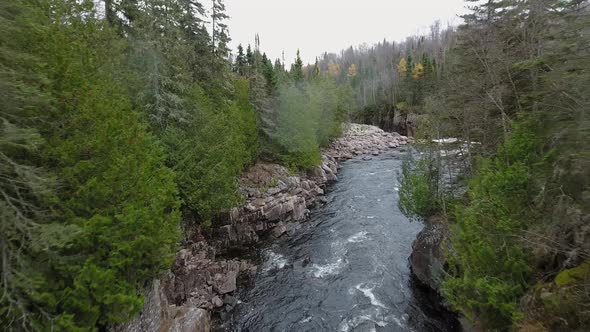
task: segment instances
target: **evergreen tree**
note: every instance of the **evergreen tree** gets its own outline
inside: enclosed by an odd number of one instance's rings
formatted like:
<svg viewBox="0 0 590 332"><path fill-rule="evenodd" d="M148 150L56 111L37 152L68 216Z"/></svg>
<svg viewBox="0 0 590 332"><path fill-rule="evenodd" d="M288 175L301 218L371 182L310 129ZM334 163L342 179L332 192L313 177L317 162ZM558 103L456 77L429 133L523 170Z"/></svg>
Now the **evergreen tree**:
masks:
<svg viewBox="0 0 590 332"><path fill-rule="evenodd" d="M243 48L241 44L239 44L237 50L237 55L235 61L234 67L234 71L243 77L246 73L247 59L244 53L244 52Z"/></svg>
<svg viewBox="0 0 590 332"><path fill-rule="evenodd" d="M35 44L42 42L47 33L47 19L43 16L42 9L29 2L14 1L0 3L0 75L0 159L0 266L0 286L2 293L0 300L0 325L7 331L30 329L39 322L50 318L39 310L38 298L45 292L48 285L44 272L46 263L42 248L58 248L68 241L68 233L74 231L61 224L51 222L50 213L45 204L54 194L55 186L53 177L49 170L41 167L42 152L45 142L40 133L45 114L51 110L52 98L46 90L47 77L43 71L43 60L35 54Z"/></svg>
<svg viewBox="0 0 590 332"><path fill-rule="evenodd" d="M255 58L254 53L253 53L250 45L248 45L246 53L246 57L248 65L251 67L253 67L255 64Z"/></svg>
<svg viewBox="0 0 590 332"><path fill-rule="evenodd" d="M267 89L270 96L271 95L273 94L277 87L278 81L275 69L273 66L272 62L268 59L265 53L264 52L262 59L262 72L266 80Z"/></svg>
<svg viewBox="0 0 590 332"><path fill-rule="evenodd" d="M311 79L317 79L320 75L320 70L317 57L313 67L311 75Z"/></svg>
<svg viewBox="0 0 590 332"><path fill-rule="evenodd" d="M142 308L142 300L136 287L155 277L160 270L168 265L175 251L179 217L173 173L163 165L163 153L154 137L148 133L140 115L133 108L122 84L127 78L121 67L124 44L86 4L56 1L40 5L36 2L20 1L11 4L0 22L19 30L20 39L2 44L1 51L19 52L39 64L28 69L32 62L10 65L11 71L2 71L2 75L10 75L12 82L4 92L9 102L2 128L2 155L9 157L14 152L35 162L43 162L47 173L31 164L18 163L18 158L1 171L15 172L23 182L13 189L2 183L2 192L20 195L20 201L2 200L10 209L2 209L2 228L7 231L14 220L21 219L22 227L6 234L14 245L23 240L16 262L3 241L3 266L10 266L11 270L3 270L2 283L15 292L2 299L0 312L2 325L8 329L48 329L67 330L92 329L128 319ZM55 174L60 184L53 189L54 196L48 199L51 180L44 180L44 174ZM42 123L25 121L35 109L44 111ZM19 117L22 125L38 127L43 139L30 127L23 131L12 125ZM16 133L21 137L14 144L10 143ZM6 68L8 58L2 57L2 68ZM36 68L36 75L30 76L31 68ZM28 96L27 100L19 98L24 93ZM14 112L20 115L16 118L9 115ZM34 266L28 255L37 262Z"/></svg>
<svg viewBox="0 0 590 332"><path fill-rule="evenodd" d="M215 74L210 66L213 56L210 51L210 37L205 25L205 9L202 3L194 0L179 0L182 11L178 13L178 24L183 27L185 39L185 45L181 53L183 58L187 60L188 66L187 70L191 73L192 81L201 83L213 81ZM180 37L175 42L175 44L182 40ZM167 28L173 28L172 24Z"/></svg>
<svg viewBox="0 0 590 332"><path fill-rule="evenodd" d="M291 66L290 75L291 79L295 82L300 82L302 81L304 77L303 70L303 63L301 59L299 50L297 50L297 53L296 58L294 62Z"/></svg>
<svg viewBox="0 0 590 332"><path fill-rule="evenodd" d="M211 16L212 22L212 38L211 43L213 51L216 55L224 59L226 58L229 52L228 45L229 41L230 41L227 29L227 25L224 21L230 17L225 13L225 5L223 0L212 0L212 12Z"/></svg>

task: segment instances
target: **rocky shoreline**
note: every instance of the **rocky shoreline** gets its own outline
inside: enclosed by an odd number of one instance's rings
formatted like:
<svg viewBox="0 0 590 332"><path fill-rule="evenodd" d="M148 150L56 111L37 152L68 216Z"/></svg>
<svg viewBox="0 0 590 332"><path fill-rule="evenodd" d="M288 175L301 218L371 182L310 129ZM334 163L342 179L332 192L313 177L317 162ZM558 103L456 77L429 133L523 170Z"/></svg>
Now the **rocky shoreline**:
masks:
<svg viewBox="0 0 590 332"><path fill-rule="evenodd" d="M370 155L378 155L408 143L410 139L396 133L389 133L371 125L348 124L344 126L344 135L322 151L322 163L303 174L292 174L284 167L274 163L259 162L244 173L240 179L240 189L246 198L244 204L218 216L211 230L191 229L185 247L178 252L172 268L152 284L145 294L144 310L133 321L113 328L113 331L127 332L152 331L210 331L212 327L211 312L216 311L230 312L238 302L233 295L237 288L237 278L254 275L257 269L252 261L236 258L227 258L231 252L240 252L258 243L263 236L279 237L296 227L305 220L311 209L325 204L326 200L324 196L326 186L337 180L338 162L362 155L368 160Z"/></svg>

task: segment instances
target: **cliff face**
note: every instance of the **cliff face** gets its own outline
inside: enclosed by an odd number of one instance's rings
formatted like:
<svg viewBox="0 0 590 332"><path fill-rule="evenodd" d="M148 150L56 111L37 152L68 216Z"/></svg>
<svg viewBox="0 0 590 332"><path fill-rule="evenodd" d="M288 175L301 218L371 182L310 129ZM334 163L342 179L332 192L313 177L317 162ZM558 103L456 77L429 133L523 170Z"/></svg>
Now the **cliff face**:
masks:
<svg viewBox="0 0 590 332"><path fill-rule="evenodd" d="M429 218L425 223L425 227L418 235L412 246L412 253L410 257L410 263L412 272L421 283L438 292L440 288L443 276L445 262L444 253L444 248L447 244L448 234L448 224L440 217L435 216Z"/></svg>
<svg viewBox="0 0 590 332"><path fill-rule="evenodd" d="M444 276L446 262L444 254L445 250L451 250L449 239L449 230L448 223L444 218L437 216L432 216L426 220L423 230L419 233L412 246L412 252L409 259L412 274L416 281L424 288L423 292L428 294L427 296L431 297L433 303L437 303L437 310L453 311L440 293ZM482 327L476 322L472 322L463 317L459 317L460 326L457 327L458 330L466 332L479 332L483 331Z"/></svg>
<svg viewBox="0 0 590 332"><path fill-rule="evenodd" d="M187 244L178 253L171 270L166 273L147 290L144 310L132 322L113 328L117 332L156 331L209 331L211 327L211 311L230 312L238 301L233 295L237 288L238 278L251 276L256 273L256 266L247 259L227 258L226 254L246 250L266 236L279 237L287 233L305 219L312 208L326 204L324 195L327 184L338 180L338 162L360 155L377 155L408 143L407 137L394 133L385 132L377 127L367 125L347 124L344 129L344 135L322 151L322 164L300 174L293 174L281 165L265 162L259 162L244 173L240 179L240 189L246 198L244 204L219 215L211 229L204 233L197 225L187 232Z"/></svg>

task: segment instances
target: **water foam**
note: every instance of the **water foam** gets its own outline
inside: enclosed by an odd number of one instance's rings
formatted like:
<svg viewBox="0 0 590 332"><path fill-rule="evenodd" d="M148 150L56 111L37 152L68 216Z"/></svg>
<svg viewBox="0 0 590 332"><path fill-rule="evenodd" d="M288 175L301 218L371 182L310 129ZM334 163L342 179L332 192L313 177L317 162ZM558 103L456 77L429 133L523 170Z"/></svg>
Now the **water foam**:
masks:
<svg viewBox="0 0 590 332"><path fill-rule="evenodd" d="M313 273L314 277L317 278L323 278L329 275L331 275L339 273L342 268L345 264L345 261L341 258L339 258L336 262L323 265L313 264L311 268L315 270Z"/></svg>
<svg viewBox="0 0 590 332"><path fill-rule="evenodd" d="M265 272L269 272L270 270L277 269L281 269L285 267L287 263L287 260L283 255L275 253L271 251L270 251L266 253L267 258L265 262L264 261L263 271Z"/></svg>
<svg viewBox="0 0 590 332"><path fill-rule="evenodd" d="M371 322L380 327L385 327L387 324L387 322L376 320L372 317L368 315L362 315L351 318L353 319L344 320L340 323L339 327L339 331L343 332L347 332L357 327L364 322ZM373 326L370 331L376 331L375 325Z"/></svg>
<svg viewBox="0 0 590 332"><path fill-rule="evenodd" d="M361 242L367 239L367 234L369 233L365 231L361 231L351 236L347 239L347 242L352 243L356 243Z"/></svg>
<svg viewBox="0 0 590 332"><path fill-rule="evenodd" d="M373 288L363 288L362 285L364 284L359 284L355 286L356 289L362 292L364 296L370 299L370 303L375 306L382 307L380 308L389 309L383 303L379 301L373 293Z"/></svg>

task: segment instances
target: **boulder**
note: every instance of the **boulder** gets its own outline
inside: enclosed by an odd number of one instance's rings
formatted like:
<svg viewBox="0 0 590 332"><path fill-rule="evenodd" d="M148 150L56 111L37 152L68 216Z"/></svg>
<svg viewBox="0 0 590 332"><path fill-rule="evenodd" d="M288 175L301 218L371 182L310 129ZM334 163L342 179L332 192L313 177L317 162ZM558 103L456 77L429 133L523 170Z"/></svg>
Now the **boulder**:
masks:
<svg viewBox="0 0 590 332"><path fill-rule="evenodd" d="M215 295L211 301L211 302L214 306L218 308L224 305L224 303L220 297Z"/></svg>
<svg viewBox="0 0 590 332"><path fill-rule="evenodd" d="M223 273L216 273L213 278L213 289L216 293L220 294L224 294L232 292L236 290L237 286L237 278L239 271L239 262L237 265L230 262L228 265L228 270Z"/></svg>
<svg viewBox="0 0 590 332"><path fill-rule="evenodd" d="M305 198L300 198L294 203L293 216L293 220L298 221L302 220L305 218L306 214L306 202Z"/></svg>
<svg viewBox="0 0 590 332"><path fill-rule="evenodd" d="M309 181L307 180L301 182L301 188L307 191L309 191L311 187Z"/></svg>
<svg viewBox="0 0 590 332"><path fill-rule="evenodd" d="M327 182L336 182L338 179L336 175L330 172L331 173L327 173L326 176Z"/></svg>
<svg viewBox="0 0 590 332"><path fill-rule="evenodd" d="M224 304L234 306L237 304L237 300L236 297L229 295L225 294L227 295L224 295L223 302Z"/></svg>
<svg viewBox="0 0 590 332"><path fill-rule="evenodd" d="M284 215L294 210L294 198L292 198L282 204L281 212L283 215L284 218Z"/></svg>
<svg viewBox="0 0 590 332"><path fill-rule="evenodd" d="M274 221L279 220L282 214L282 205L280 204L275 204L275 205L268 208L263 208L262 213L264 218L270 221Z"/></svg>
<svg viewBox="0 0 590 332"><path fill-rule="evenodd" d="M323 183L325 183L327 180L325 170L321 167L317 166L313 168L312 168L309 173L309 176L316 179L316 182Z"/></svg>
<svg viewBox="0 0 590 332"><path fill-rule="evenodd" d="M283 235L287 230L287 229L286 225L282 222L279 222L271 231L273 236L278 238L279 237Z"/></svg>
<svg viewBox="0 0 590 332"><path fill-rule="evenodd" d="M162 328L156 331L183 332L206 332L211 331L211 321L209 312L203 309L192 307L188 308L183 308L177 311L176 316L171 324L169 329Z"/></svg>

